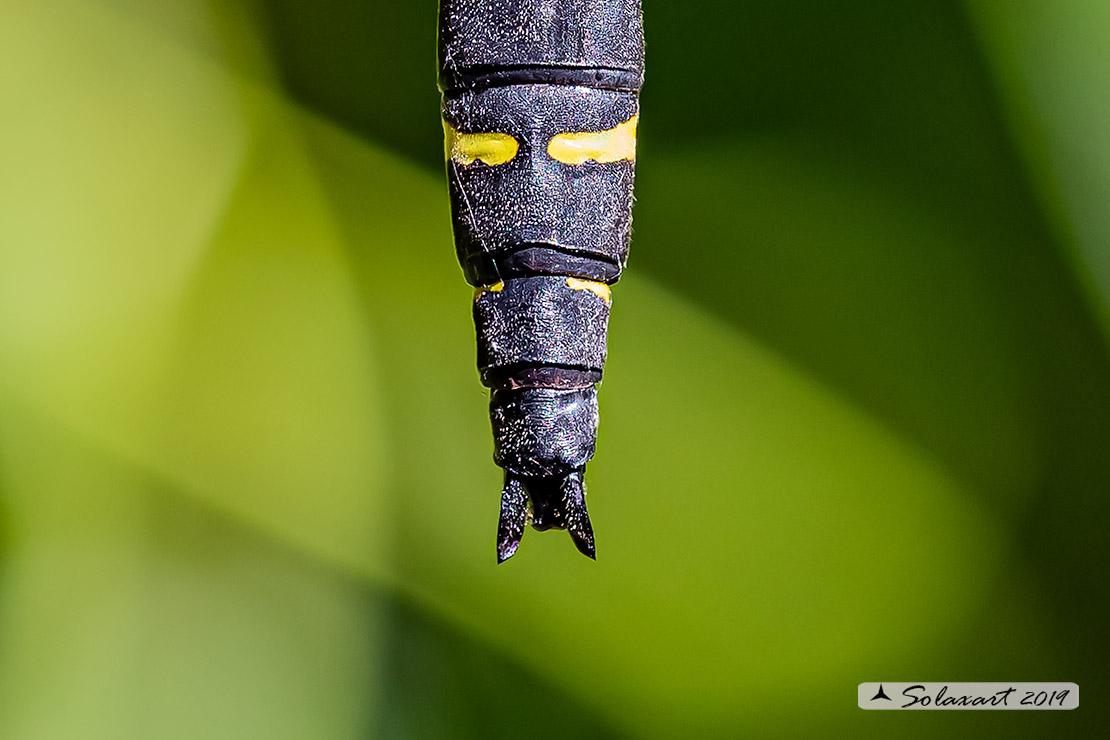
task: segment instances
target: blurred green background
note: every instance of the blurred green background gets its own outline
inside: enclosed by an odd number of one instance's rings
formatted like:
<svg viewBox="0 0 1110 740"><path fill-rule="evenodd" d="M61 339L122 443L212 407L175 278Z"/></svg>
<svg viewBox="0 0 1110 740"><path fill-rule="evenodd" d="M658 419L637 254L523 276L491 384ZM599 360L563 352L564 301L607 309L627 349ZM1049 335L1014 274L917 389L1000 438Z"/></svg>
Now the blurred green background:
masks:
<svg viewBox="0 0 1110 740"><path fill-rule="evenodd" d="M435 0L6 0L0 10L0 739L111 738L862 738L1095 737L1105 725L1110 393L1110 4L1098 1L644 0L648 44L632 262L615 295L599 449L588 475L599 562L582 559L564 533L528 533L516 558L493 565L499 485L474 355L469 296L452 250L435 82ZM854 705L856 684L879 680L1078 681L1088 702L1075 712L863 712Z"/></svg>

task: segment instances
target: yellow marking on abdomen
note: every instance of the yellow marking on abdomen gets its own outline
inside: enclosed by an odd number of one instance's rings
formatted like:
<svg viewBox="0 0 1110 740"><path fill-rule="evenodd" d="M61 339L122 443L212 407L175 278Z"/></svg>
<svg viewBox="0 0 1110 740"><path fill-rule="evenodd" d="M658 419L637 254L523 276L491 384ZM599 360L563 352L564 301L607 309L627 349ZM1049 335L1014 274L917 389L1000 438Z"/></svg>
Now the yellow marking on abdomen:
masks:
<svg viewBox="0 0 1110 740"><path fill-rule="evenodd" d="M547 147L548 154L557 161L571 165L581 165L591 160L600 163L609 163L624 160L635 161L637 115L632 116L629 120L611 129L598 132L579 132L559 134L552 138Z"/></svg>
<svg viewBox="0 0 1110 740"><path fill-rule="evenodd" d="M463 165L470 165L479 160L490 166L495 166L509 162L516 156L519 146L515 138L505 133L460 133L445 120L442 121L445 135L445 157Z"/></svg>
<svg viewBox="0 0 1110 740"><path fill-rule="evenodd" d="M504 283L503 282L498 282L489 286L480 286L475 288L474 295L476 301L484 292L501 292L504 287Z"/></svg>
<svg viewBox="0 0 1110 740"><path fill-rule="evenodd" d="M580 291L583 290L592 292L608 304L611 304L611 290L609 285L599 282L583 280L571 277L567 277L566 282L569 288Z"/></svg>

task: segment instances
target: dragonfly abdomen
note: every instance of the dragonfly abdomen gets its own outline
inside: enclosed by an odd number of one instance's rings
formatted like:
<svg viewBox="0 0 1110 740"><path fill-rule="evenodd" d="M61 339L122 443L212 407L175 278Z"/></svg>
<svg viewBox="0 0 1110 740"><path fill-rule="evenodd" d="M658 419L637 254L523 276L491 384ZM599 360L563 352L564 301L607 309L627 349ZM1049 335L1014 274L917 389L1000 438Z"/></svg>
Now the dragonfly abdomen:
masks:
<svg viewBox="0 0 1110 740"><path fill-rule="evenodd" d="M643 72L643 45L639 0L442 0L440 16L440 74L449 186L457 255L467 280L477 288L474 305L479 370L484 384L491 388L490 414L496 463L505 470L497 548L499 563L514 554L528 521L537 529L567 528L580 552L595 557L594 537L585 504L584 468L594 453L598 420L596 384L601 380L605 360L611 284L618 280L628 255L639 91Z"/></svg>

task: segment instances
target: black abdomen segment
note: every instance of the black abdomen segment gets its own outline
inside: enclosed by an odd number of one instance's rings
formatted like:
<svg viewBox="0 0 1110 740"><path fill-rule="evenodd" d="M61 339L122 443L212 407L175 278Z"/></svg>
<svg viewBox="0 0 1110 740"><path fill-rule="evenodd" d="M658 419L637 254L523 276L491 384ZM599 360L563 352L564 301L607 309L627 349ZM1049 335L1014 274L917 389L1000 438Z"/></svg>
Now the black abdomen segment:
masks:
<svg viewBox="0 0 1110 740"><path fill-rule="evenodd" d="M468 281L475 286L489 285L512 276L530 274L564 274L611 283L617 280L627 258L630 232L634 161L628 159L572 165L554 159L547 150L556 137L570 133L607 132L636 117L639 99L634 92L597 89L578 85L514 84L495 88L444 92L443 115L446 124L463 136L496 132L513 137L519 147L511 160L491 166L479 160L467 165L455 159L448 159L448 181L453 213L456 250Z"/></svg>
<svg viewBox="0 0 1110 740"><path fill-rule="evenodd" d="M610 300L608 286L618 280L626 261L630 234L635 130L644 59L639 0L440 0L440 73L456 251L468 282L477 287L474 309L481 381L491 389L490 409L495 462L505 470L497 548L499 563L514 554L528 522L538 529L567 528L580 552L595 557L594 537L585 504L584 469L594 452L598 419L596 386L603 374Z"/></svg>

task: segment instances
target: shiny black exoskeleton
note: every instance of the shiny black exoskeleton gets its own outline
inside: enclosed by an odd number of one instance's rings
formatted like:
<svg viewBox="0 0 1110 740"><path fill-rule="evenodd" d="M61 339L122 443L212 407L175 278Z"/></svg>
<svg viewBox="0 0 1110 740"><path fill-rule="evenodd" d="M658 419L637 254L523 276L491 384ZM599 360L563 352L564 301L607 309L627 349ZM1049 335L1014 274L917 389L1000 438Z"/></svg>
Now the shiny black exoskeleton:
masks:
<svg viewBox="0 0 1110 740"><path fill-rule="evenodd" d="M529 519L535 529L566 528L581 552L595 558L594 536L585 505L584 467L594 454L598 417L596 384L601 380L605 356L611 285L617 281L628 257L639 89L643 78L643 37L639 0L441 0L439 26L439 74L447 148L447 168L457 254L468 281L477 288L474 306L479 368L483 383L491 388L490 410L496 461L505 471L497 545L498 563L515 553Z"/></svg>

